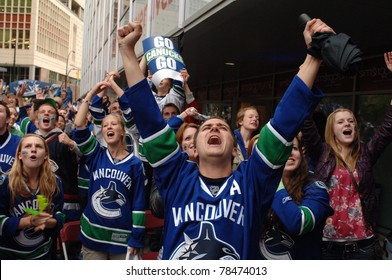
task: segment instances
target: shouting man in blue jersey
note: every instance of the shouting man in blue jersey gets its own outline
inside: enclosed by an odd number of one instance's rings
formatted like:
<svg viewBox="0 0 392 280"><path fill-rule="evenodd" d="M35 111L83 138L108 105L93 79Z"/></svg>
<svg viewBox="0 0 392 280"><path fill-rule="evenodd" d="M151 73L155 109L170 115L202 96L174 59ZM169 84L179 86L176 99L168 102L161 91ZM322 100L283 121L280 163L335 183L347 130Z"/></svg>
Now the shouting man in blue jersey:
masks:
<svg viewBox="0 0 392 280"><path fill-rule="evenodd" d="M249 159L240 164L237 170L233 172L231 167L236 147L235 140L228 124L220 118L211 118L203 123L195 137L197 163L189 161L187 155L181 152L174 133L163 119L160 111L151 93L147 81L140 70L134 48L142 33L141 25L133 21L118 29L118 41L129 88L125 92L134 115L135 121L140 134L144 153L154 169L154 176L161 195L165 209L165 227L162 259L259 259L260 255L258 244L264 219L270 206L281 177L284 165L291 152L293 139L297 135L304 120L309 117L323 95L319 90L311 90L322 60L308 55L276 109L273 119L262 129L258 143ZM305 42L310 48L312 34L316 32L333 32L333 30L319 19L313 19L307 23L304 33Z"/></svg>

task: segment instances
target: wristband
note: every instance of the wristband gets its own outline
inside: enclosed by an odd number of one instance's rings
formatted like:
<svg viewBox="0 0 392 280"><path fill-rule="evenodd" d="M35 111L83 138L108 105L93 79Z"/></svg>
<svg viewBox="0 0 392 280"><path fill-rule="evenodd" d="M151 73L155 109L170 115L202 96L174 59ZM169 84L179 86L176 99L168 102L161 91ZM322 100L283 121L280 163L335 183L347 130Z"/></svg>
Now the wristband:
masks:
<svg viewBox="0 0 392 280"><path fill-rule="evenodd" d="M86 100L87 99L82 99L82 103L88 103L86 104L90 105L90 101Z"/></svg>
<svg viewBox="0 0 392 280"><path fill-rule="evenodd" d="M311 47L307 49L307 53L317 59L321 59L322 58L321 54L321 50Z"/></svg>

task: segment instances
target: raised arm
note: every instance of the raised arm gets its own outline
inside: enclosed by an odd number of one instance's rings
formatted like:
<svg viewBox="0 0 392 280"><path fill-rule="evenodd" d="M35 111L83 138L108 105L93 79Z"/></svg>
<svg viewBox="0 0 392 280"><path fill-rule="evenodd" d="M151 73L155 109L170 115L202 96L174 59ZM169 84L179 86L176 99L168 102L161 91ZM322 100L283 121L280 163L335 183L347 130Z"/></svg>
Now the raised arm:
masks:
<svg viewBox="0 0 392 280"><path fill-rule="evenodd" d="M123 89L115 82L115 78L119 78L120 76L118 72L114 71L113 72L109 72L107 75L107 79L106 80L110 83L111 87L116 94L119 99L124 93Z"/></svg>
<svg viewBox="0 0 392 280"><path fill-rule="evenodd" d="M144 75L149 75L148 72L149 70L147 69L147 65L144 55L143 55L142 59L140 61L139 66L141 70Z"/></svg>
<svg viewBox="0 0 392 280"><path fill-rule="evenodd" d="M160 164L162 159L168 158L175 151L179 149L178 144L175 138L175 134L163 118L161 112L148 84L147 80L144 76L139 67L134 50L135 45L141 34L141 27L139 23L131 22L126 25L118 28L118 42L123 62L128 85L124 92L132 111L136 126L141 137L141 141L145 150L141 152L148 160L153 167L157 164ZM162 145L155 145L154 139L158 138Z"/></svg>
<svg viewBox="0 0 392 280"><path fill-rule="evenodd" d="M18 90L17 89L16 96L18 101L18 105L19 107L23 107L25 105L25 101L23 96L26 90L27 86L26 82L25 84L24 82Z"/></svg>
<svg viewBox="0 0 392 280"><path fill-rule="evenodd" d="M120 52L123 60L123 64L125 71L128 87L132 86L144 79L144 75L141 70L134 50L135 45L141 36L142 34L142 28L140 24L135 22L129 22L128 24L123 26L118 29L118 43Z"/></svg>
<svg viewBox="0 0 392 280"><path fill-rule="evenodd" d="M293 80L275 111L274 116L270 123L284 139L290 141L297 135L304 120L310 117L311 114L317 105L322 95L315 90L314 89L312 94L309 90L313 90L313 85L318 73L322 61L308 54L307 55L296 76ZM303 35L307 47L311 47L312 34L319 32L333 32L332 28L331 28L319 19L313 19L307 22ZM307 102L304 102L304 97L311 99ZM286 159L284 159L281 164L285 163ZM257 143L260 145L261 141Z"/></svg>
<svg viewBox="0 0 392 280"><path fill-rule="evenodd" d="M318 72L318 70L321 64L321 60L315 58L308 53L304 62L300 67L299 71L296 75L310 88L312 88ZM312 35L317 32L330 32L335 33L332 28L319 19L313 19L308 21L306 25L303 33L306 45L309 48L311 45Z"/></svg>
<svg viewBox="0 0 392 280"><path fill-rule="evenodd" d="M110 87L110 83L106 82L107 81L104 81L97 83L86 95L84 99L83 99L75 118L75 125L76 129L80 130L85 128L86 124L85 119L86 119L89 108L89 104L90 104L93 97L95 95L104 90L105 88Z"/></svg>

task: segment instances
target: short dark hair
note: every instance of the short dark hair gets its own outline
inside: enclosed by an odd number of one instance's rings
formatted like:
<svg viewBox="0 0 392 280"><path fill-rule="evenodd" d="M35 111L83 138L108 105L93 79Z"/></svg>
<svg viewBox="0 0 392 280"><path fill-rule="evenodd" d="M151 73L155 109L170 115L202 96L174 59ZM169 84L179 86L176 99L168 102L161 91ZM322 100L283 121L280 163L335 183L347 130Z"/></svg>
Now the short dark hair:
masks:
<svg viewBox="0 0 392 280"><path fill-rule="evenodd" d="M163 107L161 112L163 113L163 112L165 108L172 107L176 109L177 113L178 116L180 113L180 111L178 107L173 103L166 103Z"/></svg>
<svg viewBox="0 0 392 280"><path fill-rule="evenodd" d="M201 123L194 136L194 140L195 146L196 148L196 139L199 133L200 129L205 122L210 120L213 119L218 119L224 121L228 126L230 128L230 125L228 123L225 119L219 116L210 116L209 118ZM237 139L234 134L232 130L230 129L232 137L233 139L233 147L237 147Z"/></svg>

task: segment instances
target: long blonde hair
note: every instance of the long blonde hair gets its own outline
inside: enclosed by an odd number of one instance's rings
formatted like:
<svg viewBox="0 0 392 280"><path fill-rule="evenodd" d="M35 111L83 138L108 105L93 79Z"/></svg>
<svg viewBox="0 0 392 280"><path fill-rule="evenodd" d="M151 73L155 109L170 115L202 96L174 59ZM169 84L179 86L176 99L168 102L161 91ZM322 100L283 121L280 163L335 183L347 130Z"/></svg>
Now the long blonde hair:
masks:
<svg viewBox="0 0 392 280"><path fill-rule="evenodd" d="M350 170L354 170L357 162L360 155L360 138L357 119L356 119L354 114L351 110L343 108L339 108L330 114L327 119L325 130L325 141L327 144L327 155L333 153L335 157L336 161L336 165L345 162L349 166ZM354 120L355 124L355 130L356 136L353 142L350 146L350 152L346 158L342 158L340 154L340 149L339 145L336 140L334 133L334 126L336 114L340 112L349 112L352 116Z"/></svg>
<svg viewBox="0 0 392 280"><path fill-rule="evenodd" d="M27 198L27 197L31 196L31 192L28 191L27 184L27 180L29 175L26 171L23 166L23 161L19 158L23 144L27 138L35 137L41 140L44 146L45 150L47 156L43 163L39 172L39 193L45 196L47 199L49 207L50 207L53 198L56 194L60 192L59 186L57 184L55 176L51 168L48 145L42 137L36 134L26 134L21 140L18 145L15 156L15 160L9 173L9 187L11 194L11 205L13 205L16 196ZM48 213L52 209L46 209Z"/></svg>

